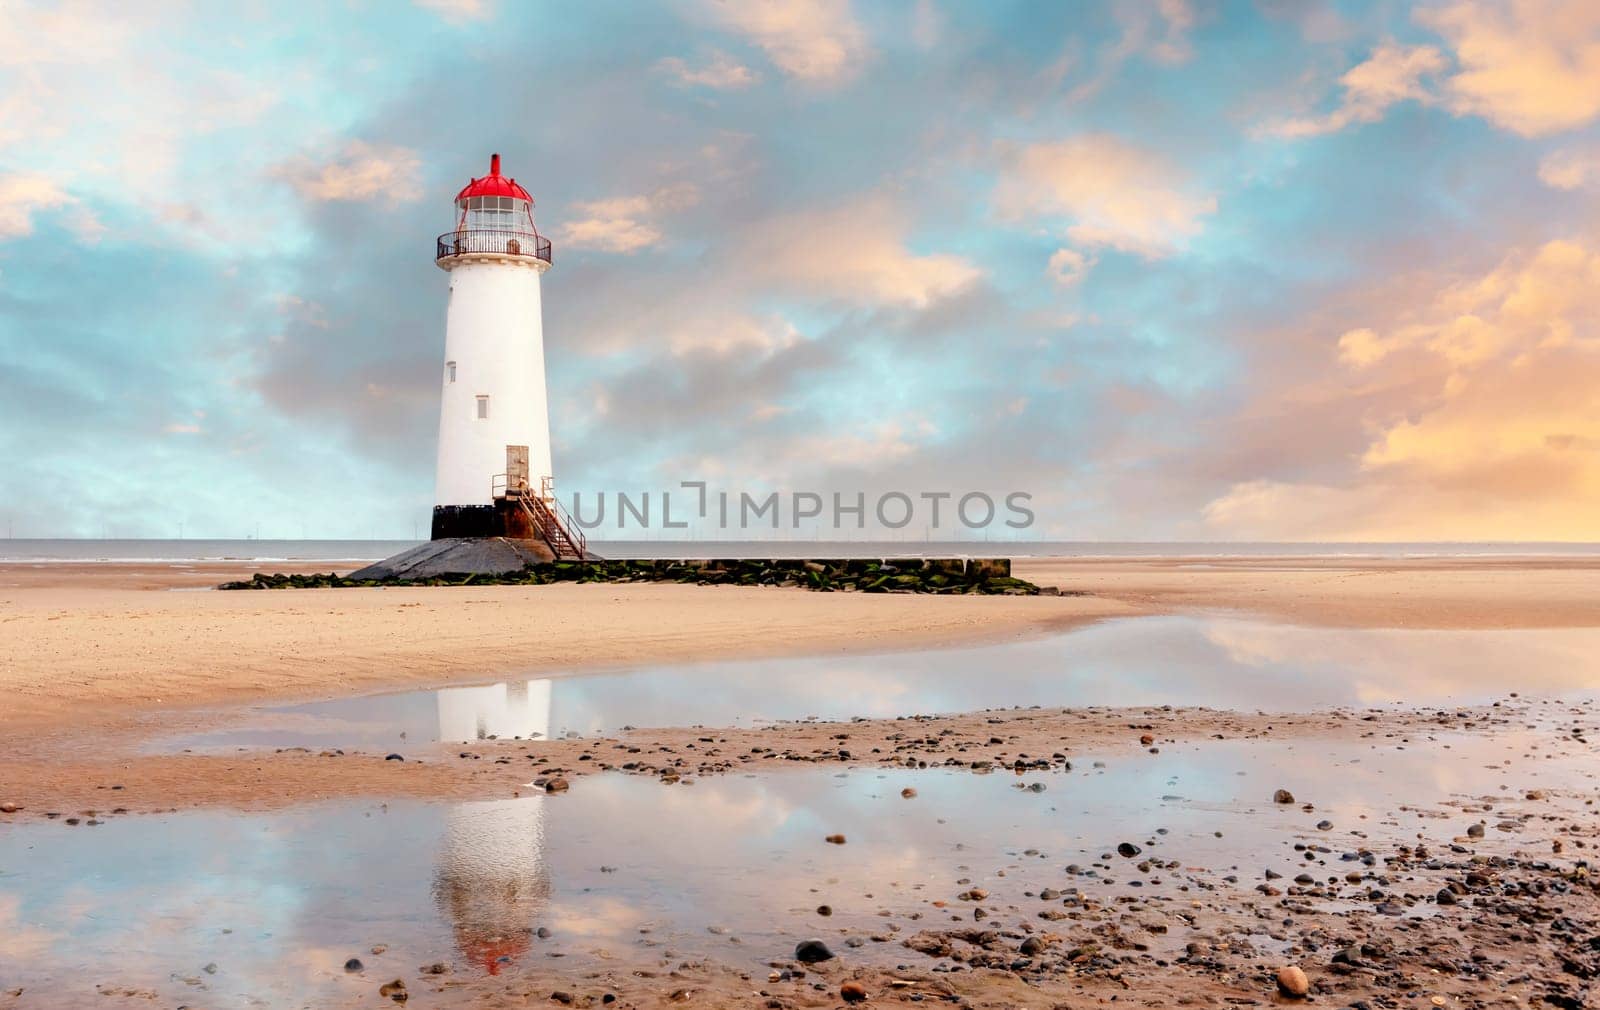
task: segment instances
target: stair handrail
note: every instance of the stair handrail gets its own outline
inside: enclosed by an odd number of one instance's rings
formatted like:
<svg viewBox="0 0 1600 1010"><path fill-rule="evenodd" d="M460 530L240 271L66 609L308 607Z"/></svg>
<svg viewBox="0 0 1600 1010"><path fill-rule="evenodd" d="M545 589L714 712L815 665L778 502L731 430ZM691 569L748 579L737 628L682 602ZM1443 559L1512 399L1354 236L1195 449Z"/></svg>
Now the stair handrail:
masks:
<svg viewBox="0 0 1600 1010"><path fill-rule="evenodd" d="M499 499L515 497L536 531L559 559L565 553L573 553L578 561L588 558L586 537L578 526L575 520L554 495L552 478L548 476L541 477L540 492L537 496L527 493L531 490L525 482L520 482L513 488L508 474L493 475L491 483L492 498ZM522 493L513 495L513 489Z"/></svg>

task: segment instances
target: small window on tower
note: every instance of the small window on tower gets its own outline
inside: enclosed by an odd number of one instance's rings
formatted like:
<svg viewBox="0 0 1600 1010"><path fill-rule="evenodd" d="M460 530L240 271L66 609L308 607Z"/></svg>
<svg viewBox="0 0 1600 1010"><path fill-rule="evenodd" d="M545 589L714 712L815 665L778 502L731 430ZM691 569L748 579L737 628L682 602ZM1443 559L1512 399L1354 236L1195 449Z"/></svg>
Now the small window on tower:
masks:
<svg viewBox="0 0 1600 1010"><path fill-rule="evenodd" d="M486 395L481 395L476 397L478 419L487 419L489 415L489 397Z"/></svg>
<svg viewBox="0 0 1600 1010"><path fill-rule="evenodd" d="M455 361L450 361L446 363L447 377L448 383L455 383L457 379L457 367Z"/></svg>

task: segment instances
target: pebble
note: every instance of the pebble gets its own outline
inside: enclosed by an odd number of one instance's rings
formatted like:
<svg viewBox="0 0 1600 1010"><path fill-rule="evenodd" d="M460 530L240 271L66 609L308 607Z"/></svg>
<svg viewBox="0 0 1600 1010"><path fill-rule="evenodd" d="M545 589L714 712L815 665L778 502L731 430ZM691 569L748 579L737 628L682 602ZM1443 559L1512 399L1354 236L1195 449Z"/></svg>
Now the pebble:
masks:
<svg viewBox="0 0 1600 1010"><path fill-rule="evenodd" d="M860 983L852 981L843 983L840 990L840 996L847 1003L858 1003L867 1000L868 994L865 988Z"/></svg>
<svg viewBox="0 0 1600 1010"><path fill-rule="evenodd" d="M379 991L380 996L398 1002L405 1002L408 998L405 983L400 978L380 986Z"/></svg>
<svg viewBox="0 0 1600 1010"><path fill-rule="evenodd" d="M354 973L361 972L364 968L362 961L357 958L352 957L344 963L344 970L348 973Z"/></svg>
<svg viewBox="0 0 1600 1010"><path fill-rule="evenodd" d="M797 961L806 964L815 964L833 959L835 956L825 943L819 939L809 939L801 942L796 946L794 956Z"/></svg>
<svg viewBox="0 0 1600 1010"><path fill-rule="evenodd" d="M389 753L384 760L388 761L398 761L402 762L405 760L403 756L397 753Z"/></svg>
<svg viewBox="0 0 1600 1010"><path fill-rule="evenodd" d="M1138 855L1143 851L1140 847L1129 842L1122 842L1117 847L1117 851L1119 855L1127 858L1131 858Z"/></svg>
<svg viewBox="0 0 1600 1010"><path fill-rule="evenodd" d="M846 844L846 837L842 834L832 834L825 837L825 841L830 844L841 845Z"/></svg>
<svg viewBox="0 0 1600 1010"><path fill-rule="evenodd" d="M0 803L0 813L5 813L7 814L14 813L21 809L19 805L13 802L7 802Z"/></svg>
<svg viewBox="0 0 1600 1010"><path fill-rule="evenodd" d="M833 913L831 906L824 904L817 907L816 912L819 915L825 917L831 916Z"/></svg>
<svg viewBox="0 0 1600 1010"><path fill-rule="evenodd" d="M1282 968L1278 971L1276 978L1278 988L1281 993L1292 998L1304 998L1309 992L1309 981L1303 970L1297 966L1290 965Z"/></svg>
<svg viewBox="0 0 1600 1010"><path fill-rule="evenodd" d="M909 799L914 798L918 795L917 790L911 787L906 787L902 789L900 794L902 798Z"/></svg>
<svg viewBox="0 0 1600 1010"><path fill-rule="evenodd" d="M1280 789L1275 791L1273 798L1274 802L1280 804L1291 804L1296 801L1292 793L1286 789Z"/></svg>
<svg viewBox="0 0 1600 1010"><path fill-rule="evenodd" d="M545 790L546 794L561 793L568 791L570 787L568 780L560 776L554 776L547 781L545 785Z"/></svg>

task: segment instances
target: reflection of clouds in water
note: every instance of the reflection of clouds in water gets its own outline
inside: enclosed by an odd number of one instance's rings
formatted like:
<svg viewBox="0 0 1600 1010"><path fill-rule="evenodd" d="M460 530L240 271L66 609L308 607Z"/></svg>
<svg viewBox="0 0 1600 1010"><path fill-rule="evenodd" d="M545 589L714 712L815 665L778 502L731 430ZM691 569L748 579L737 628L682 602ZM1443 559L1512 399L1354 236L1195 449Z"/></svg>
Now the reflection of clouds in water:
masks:
<svg viewBox="0 0 1600 1010"><path fill-rule="evenodd" d="M805 688L821 699L849 699L853 714L865 717L888 717L913 712L916 700L908 701L914 695L916 687L910 679L890 671L873 670L870 666L853 665L849 667L832 667L812 673Z"/></svg>
<svg viewBox="0 0 1600 1010"><path fill-rule="evenodd" d="M1444 630L1315 628L1225 619L1207 625L1206 639L1223 649L1230 661L1243 665L1279 668L1286 677L1301 681L1313 678L1321 695L1338 688L1342 698L1328 698L1368 704L1498 695L1511 691L1564 691L1600 689L1600 633L1593 629L1484 630L1465 632Z"/></svg>
<svg viewBox="0 0 1600 1010"><path fill-rule="evenodd" d="M1510 690L1549 692L1600 690L1600 629L1501 631L1309 628L1221 616L1169 616L1111 620L1063 634L966 648L906 653L703 663L362 698L295 707L289 722L278 722L283 712L258 713L255 723L201 737L166 741L167 750L192 745L355 747L369 742L391 747L433 739L459 741L619 729L630 726L721 726L816 716L839 721L857 716L893 717L1032 705L1057 706L1165 704L1294 711L1361 703L1489 700Z"/></svg>
<svg viewBox="0 0 1600 1010"><path fill-rule="evenodd" d="M161 991L167 1002L219 1006L327 1004L371 989L339 971L345 957L361 955L370 967L449 960L459 973L538 971L547 948L578 959L621 949L649 925L651 941L695 951L738 939L755 964L792 951L796 934L817 929L816 904L835 907L826 927L877 930L879 909L954 897L961 876L999 889L1028 884L1009 868L1030 863L1026 847L1046 852L1043 869L1092 860L1124 840L1155 840L1150 852L1213 868L1296 865L1292 842L1313 839L1344 848L1364 844L1350 835L1392 820L1394 837L1449 837L1477 818L1445 806L1453 796L1495 796L1504 816L1517 816L1522 788L1592 788L1593 764L1584 748L1554 740L1548 730L1453 734L1423 726L1393 737L1339 742L1313 739L1204 741L1165 746L1160 754L1118 750L1097 770L1090 754L1076 755L1074 772L982 775L947 771L793 769L667 786L646 777L601 775L584 778L565 796L450 804L341 802L284 814L195 813L158 818L116 818L93 830L29 823L0 834L0 864L15 872L0 903L0 960L26 969L14 984L64 979L93 1003L92 984L110 977ZM221 966L201 1000L180 983L210 960ZM1316 809L1273 804L1272 791L1281 786ZM555 929L550 949L529 936L541 924ZM1450 823L1418 817L1417 810L1450 812ZM380 941L391 947L383 961L363 953ZM1043 794L1013 788L1034 780L1049 786ZM834 831L848 836L844 847L822 841ZM1540 760L1501 764L1528 751ZM1314 828L1324 816L1336 824L1330 833Z"/></svg>
<svg viewBox="0 0 1600 1010"><path fill-rule="evenodd" d="M572 901L554 901L547 907L547 915L556 931L563 936L570 935L592 940L597 939L619 940L630 937L649 921L643 911L632 903L614 898L586 898Z"/></svg>
<svg viewBox="0 0 1600 1010"><path fill-rule="evenodd" d="M0 894L0 962L18 963L35 961L41 958L59 942L67 938L65 933L23 923L21 915L21 898L14 895Z"/></svg>

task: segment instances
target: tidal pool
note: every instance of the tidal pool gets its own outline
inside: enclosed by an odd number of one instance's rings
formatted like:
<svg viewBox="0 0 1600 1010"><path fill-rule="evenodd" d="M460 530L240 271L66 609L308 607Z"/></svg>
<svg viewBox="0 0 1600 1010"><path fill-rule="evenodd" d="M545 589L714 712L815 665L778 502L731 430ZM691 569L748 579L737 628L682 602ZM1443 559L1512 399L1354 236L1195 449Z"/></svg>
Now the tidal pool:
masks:
<svg viewBox="0 0 1600 1010"><path fill-rule="evenodd" d="M1151 915L1186 914L1194 898L1258 884L1266 869L1334 878L1354 866L1339 857L1378 838L1447 841L1494 809L1481 851L1549 844L1544 814L1592 794L1596 770L1589 747L1557 727L1593 720L1591 706L1536 705L1495 734L1427 730L1357 742L1211 741L1076 763L1072 771L1032 774L821 769L700 779L680 786L612 773L581 778L567 795L462 803L330 802L279 813L200 812L112 817L96 826L33 819L0 827L0 984L36 997L25 1006L111 1005L95 993L147 993L159 1005L230 1007L373 1003L376 983L440 961L451 979L710 955L764 974L768 960L789 957L797 939L818 935L849 958L886 964L930 963L898 942L912 930L972 919L958 895L970 885L989 891L988 905L1032 916L1045 886L1105 901L1134 900ZM1160 862L1153 870L1111 854L1124 841ZM1188 933L1175 917L1172 932L1153 941L1181 949ZM1287 788L1315 810L1271 802L1276 788ZM1554 794L1550 802L1523 801L1534 786ZM1360 886L1340 900L1352 908L1366 900ZM363 974L342 970L350 956L367 962ZM1329 849L1308 861L1296 842Z"/></svg>
<svg viewBox="0 0 1600 1010"><path fill-rule="evenodd" d="M1223 616L1173 616L1111 620L1066 633L970 647L897 653L708 662L552 677L220 713L216 729L153 741L155 750L225 750L240 747L383 749L429 742L597 733L633 726L730 726L774 720L904 716L1023 706L1199 705L1242 710L1305 711L1328 707L1483 702L1516 690L1525 695L1583 697L1600 688L1600 629L1452 630L1313 628Z"/></svg>

